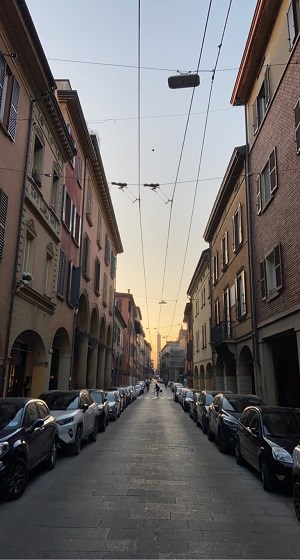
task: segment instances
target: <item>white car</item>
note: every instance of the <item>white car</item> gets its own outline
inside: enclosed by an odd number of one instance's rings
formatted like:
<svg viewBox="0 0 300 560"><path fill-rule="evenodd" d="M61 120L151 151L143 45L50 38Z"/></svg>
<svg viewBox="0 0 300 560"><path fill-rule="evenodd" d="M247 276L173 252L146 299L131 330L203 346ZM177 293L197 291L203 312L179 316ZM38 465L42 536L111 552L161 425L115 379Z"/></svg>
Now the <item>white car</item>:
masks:
<svg viewBox="0 0 300 560"><path fill-rule="evenodd" d="M98 407L88 390L71 390L65 391L53 390L42 393L39 398L45 401L52 414L55 418L58 426L58 434L60 446L67 449L74 455L78 455L80 452L82 440L88 437L92 442L96 441L98 433Z"/></svg>

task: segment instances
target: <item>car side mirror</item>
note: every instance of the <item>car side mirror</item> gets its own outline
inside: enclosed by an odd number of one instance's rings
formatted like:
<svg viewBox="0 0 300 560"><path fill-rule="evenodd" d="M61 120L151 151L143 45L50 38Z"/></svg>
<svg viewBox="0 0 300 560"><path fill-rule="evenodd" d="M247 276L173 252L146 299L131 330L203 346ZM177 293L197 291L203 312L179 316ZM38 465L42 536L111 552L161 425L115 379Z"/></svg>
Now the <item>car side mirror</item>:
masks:
<svg viewBox="0 0 300 560"><path fill-rule="evenodd" d="M84 412L86 412L88 410L89 406L87 403L84 403L82 406L83 413Z"/></svg>
<svg viewBox="0 0 300 560"><path fill-rule="evenodd" d="M40 418L33 420L31 426L32 431L33 431L38 428L41 428L44 424L44 420Z"/></svg>

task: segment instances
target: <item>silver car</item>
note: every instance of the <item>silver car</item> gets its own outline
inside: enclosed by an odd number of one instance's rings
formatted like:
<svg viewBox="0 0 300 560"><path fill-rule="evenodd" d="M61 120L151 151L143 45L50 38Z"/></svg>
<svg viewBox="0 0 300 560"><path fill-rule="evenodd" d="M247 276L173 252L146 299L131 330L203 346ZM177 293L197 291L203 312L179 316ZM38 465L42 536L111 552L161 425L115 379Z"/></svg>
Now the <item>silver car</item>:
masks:
<svg viewBox="0 0 300 560"><path fill-rule="evenodd" d="M67 449L74 455L78 455L80 452L82 440L88 437L92 442L96 441L98 433L98 407L88 390L73 390L65 391L54 390L41 393L40 398L45 401L56 420L58 427L58 434L60 446Z"/></svg>

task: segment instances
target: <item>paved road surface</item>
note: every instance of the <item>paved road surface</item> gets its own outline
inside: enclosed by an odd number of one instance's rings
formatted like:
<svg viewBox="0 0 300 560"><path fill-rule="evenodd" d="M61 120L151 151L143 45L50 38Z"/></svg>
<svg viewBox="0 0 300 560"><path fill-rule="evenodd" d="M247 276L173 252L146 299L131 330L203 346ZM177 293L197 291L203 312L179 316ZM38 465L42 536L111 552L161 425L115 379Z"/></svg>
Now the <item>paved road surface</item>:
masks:
<svg viewBox="0 0 300 560"><path fill-rule="evenodd" d="M300 558L300 525L295 519L291 497L281 494L268 494L263 491L259 478L245 467L239 467L232 456L222 455L173 399L169 388L161 399L153 399L145 394L129 407L115 423L111 423L104 434L99 434L97 442L84 444L78 457L61 456L53 472L39 471L33 478L23 497L17 502L0 504L0 558L239 558Z"/></svg>

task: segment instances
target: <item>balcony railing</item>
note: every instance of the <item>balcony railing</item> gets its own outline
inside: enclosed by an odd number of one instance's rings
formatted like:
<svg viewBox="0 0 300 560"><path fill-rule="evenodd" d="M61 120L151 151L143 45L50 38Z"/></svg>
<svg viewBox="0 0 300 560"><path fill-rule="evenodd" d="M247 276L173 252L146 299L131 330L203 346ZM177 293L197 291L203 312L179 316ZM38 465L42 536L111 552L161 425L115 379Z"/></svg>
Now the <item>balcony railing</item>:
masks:
<svg viewBox="0 0 300 560"><path fill-rule="evenodd" d="M234 325L235 323L231 321L224 321L211 328L211 344L213 347L216 346L221 343L226 341L231 340L231 341L235 339L235 330Z"/></svg>

